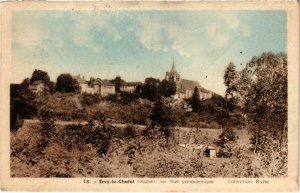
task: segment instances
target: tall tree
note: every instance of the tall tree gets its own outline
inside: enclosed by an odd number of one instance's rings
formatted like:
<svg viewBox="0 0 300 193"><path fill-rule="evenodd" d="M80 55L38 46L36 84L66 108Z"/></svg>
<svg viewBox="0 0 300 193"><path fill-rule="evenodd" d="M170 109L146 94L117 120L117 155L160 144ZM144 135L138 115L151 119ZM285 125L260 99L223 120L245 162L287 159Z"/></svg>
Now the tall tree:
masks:
<svg viewBox="0 0 300 193"><path fill-rule="evenodd" d="M70 92L79 92L80 88L78 83L77 80L73 79L71 75L69 74L62 74L58 76L56 85L56 89L57 91L69 93Z"/></svg>
<svg viewBox="0 0 300 193"><path fill-rule="evenodd" d="M158 132L162 134L162 135L166 140L167 145L169 142L169 137L172 136L173 130L173 129L175 122L174 117L173 117L171 108L166 106L161 100L157 100L155 103L154 107L153 107L151 115L150 114L151 126L147 129L153 129L151 130L158 128Z"/></svg>
<svg viewBox="0 0 300 193"><path fill-rule="evenodd" d="M167 97L169 97L175 94L176 92L176 83L172 81L164 80L162 80L159 84L159 92L162 96Z"/></svg>
<svg viewBox="0 0 300 193"><path fill-rule="evenodd" d="M225 93L225 97L228 101L228 107L230 111L233 111L234 108L237 103L237 93L236 95L237 87L236 89L237 84L236 84L238 76L235 65L231 62L230 62L225 70L224 77L224 83L227 88L226 89Z"/></svg>
<svg viewBox="0 0 300 193"><path fill-rule="evenodd" d="M160 80L158 79L157 79L150 77L151 78L147 78L146 77L145 82L142 87L142 95L146 98L152 101L156 101L155 100L160 97L159 94L159 84Z"/></svg>
<svg viewBox="0 0 300 193"><path fill-rule="evenodd" d="M234 97L234 93L236 90L236 85L235 83L237 79L237 73L235 65L231 62L230 62L226 68L225 70L224 77L224 83L227 88L226 87L225 97L228 98L232 98Z"/></svg>
<svg viewBox="0 0 300 193"><path fill-rule="evenodd" d="M122 90L120 90L121 85L125 83L125 81L120 78L122 77L118 76L116 78L111 81L115 86L115 92L118 93Z"/></svg>
<svg viewBox="0 0 300 193"><path fill-rule="evenodd" d="M202 109L202 104L200 99L198 87L195 87L193 94L191 98L192 111L193 110L195 112L200 112Z"/></svg>

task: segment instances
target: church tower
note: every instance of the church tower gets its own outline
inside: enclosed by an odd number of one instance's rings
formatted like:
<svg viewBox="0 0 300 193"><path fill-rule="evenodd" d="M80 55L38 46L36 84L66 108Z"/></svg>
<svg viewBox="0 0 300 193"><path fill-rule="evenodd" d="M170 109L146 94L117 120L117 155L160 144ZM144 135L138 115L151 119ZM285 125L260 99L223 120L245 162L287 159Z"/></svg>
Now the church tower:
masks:
<svg viewBox="0 0 300 193"><path fill-rule="evenodd" d="M166 76L165 78L166 80L175 82L176 84L177 89L178 89L180 81L181 81L179 73L176 71L175 66L174 58L173 57L173 61L171 70L168 72L166 72Z"/></svg>

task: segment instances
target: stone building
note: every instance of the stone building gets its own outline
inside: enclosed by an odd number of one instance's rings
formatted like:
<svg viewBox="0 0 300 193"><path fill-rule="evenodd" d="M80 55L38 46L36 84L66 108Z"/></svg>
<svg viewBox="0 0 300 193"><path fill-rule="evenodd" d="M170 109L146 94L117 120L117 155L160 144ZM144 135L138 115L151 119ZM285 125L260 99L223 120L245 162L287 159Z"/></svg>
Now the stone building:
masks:
<svg viewBox="0 0 300 193"><path fill-rule="evenodd" d="M81 93L95 94L99 94L102 96L106 96L110 94L115 94L115 85L109 80L105 79L101 80L100 78L90 78L90 81L85 80L85 77L83 76L78 75L74 77L73 78L77 80L81 89Z"/></svg>
<svg viewBox="0 0 300 193"><path fill-rule="evenodd" d="M181 78L179 73L176 71L175 66L175 62L173 61L172 67L170 71L166 72L165 80L172 81L176 83L176 94L174 95L174 99L181 99L190 98L192 95L194 91L195 87L197 87L199 91L199 95L202 100L208 99L212 97L212 93L202 87L201 86L198 81L183 79Z"/></svg>
<svg viewBox="0 0 300 193"><path fill-rule="evenodd" d="M112 84L110 80L104 79L105 80L101 80L100 89L101 96L106 96L110 94L115 94L115 85L113 83Z"/></svg>
<svg viewBox="0 0 300 193"><path fill-rule="evenodd" d="M120 88L121 91L130 93L134 93L136 89L136 88L138 85L142 85L142 83L140 82L126 82L128 83L123 83Z"/></svg>

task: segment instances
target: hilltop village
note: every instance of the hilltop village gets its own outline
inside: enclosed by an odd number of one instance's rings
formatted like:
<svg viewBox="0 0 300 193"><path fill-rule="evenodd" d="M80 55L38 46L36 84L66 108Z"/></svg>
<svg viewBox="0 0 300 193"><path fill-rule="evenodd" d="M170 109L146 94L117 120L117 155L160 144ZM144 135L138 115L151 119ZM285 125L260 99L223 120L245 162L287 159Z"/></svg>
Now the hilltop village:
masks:
<svg viewBox="0 0 300 193"><path fill-rule="evenodd" d="M171 70L166 72L165 80L176 83L176 93L171 97L175 100L179 100L186 99L191 97L196 86L199 90L199 97L203 100L208 99L212 97L212 92L205 89L200 85L198 81L183 79L180 75L175 68L175 62L173 61ZM76 76L71 76L78 82L80 89L81 94L85 93L90 94L99 94L104 97L112 94L116 94L116 86L112 80L104 79L97 78L91 77L89 81L85 79L85 76L81 76L80 74ZM137 87L142 85L144 83L138 82L128 82L122 81L120 87L120 91L125 92L132 93L136 92ZM48 89L45 83L41 80L38 80L30 84L30 90L38 95Z"/></svg>

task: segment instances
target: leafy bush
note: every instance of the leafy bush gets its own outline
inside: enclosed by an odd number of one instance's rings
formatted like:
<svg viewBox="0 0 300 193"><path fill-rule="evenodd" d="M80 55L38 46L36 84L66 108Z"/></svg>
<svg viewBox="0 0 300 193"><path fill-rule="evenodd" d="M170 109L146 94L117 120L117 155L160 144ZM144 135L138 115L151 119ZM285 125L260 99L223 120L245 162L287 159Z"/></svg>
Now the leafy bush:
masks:
<svg viewBox="0 0 300 193"><path fill-rule="evenodd" d="M82 104L85 106L90 106L96 104L100 102L100 98L101 99L99 94L93 94L83 93L82 96Z"/></svg>
<svg viewBox="0 0 300 193"><path fill-rule="evenodd" d="M75 79L69 74L62 74L57 77L56 90L60 92L64 92L68 93L73 92L78 92L80 91L80 87L78 81Z"/></svg>

